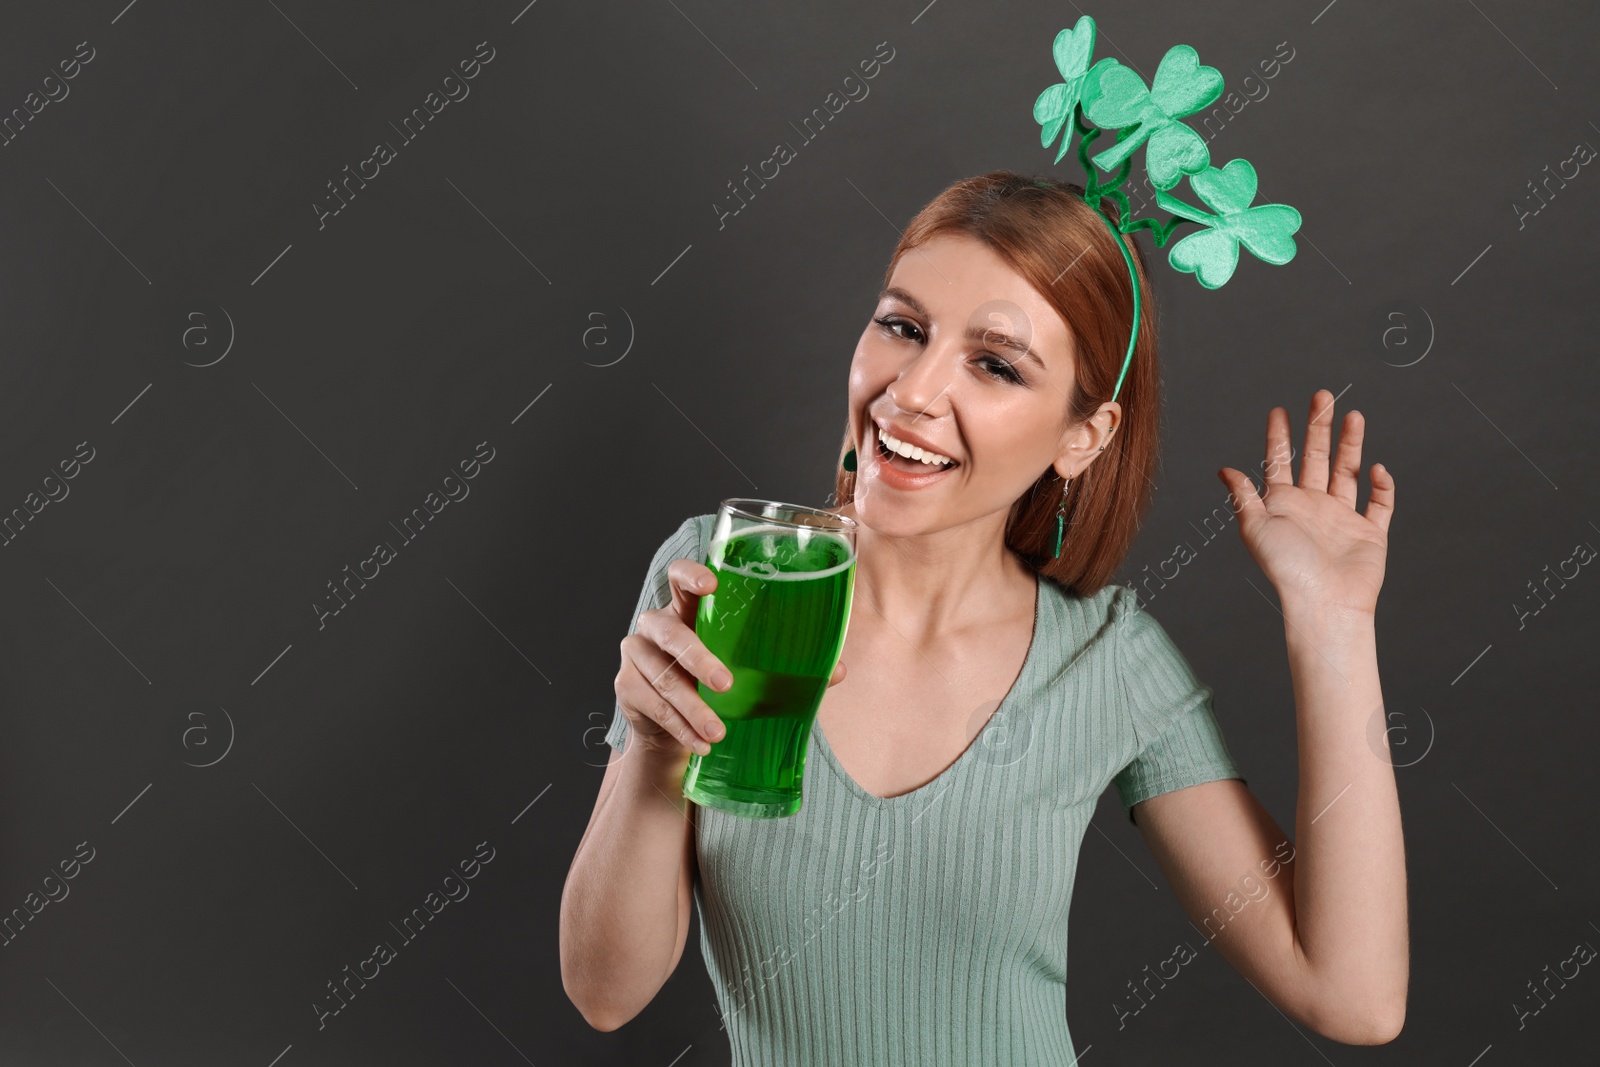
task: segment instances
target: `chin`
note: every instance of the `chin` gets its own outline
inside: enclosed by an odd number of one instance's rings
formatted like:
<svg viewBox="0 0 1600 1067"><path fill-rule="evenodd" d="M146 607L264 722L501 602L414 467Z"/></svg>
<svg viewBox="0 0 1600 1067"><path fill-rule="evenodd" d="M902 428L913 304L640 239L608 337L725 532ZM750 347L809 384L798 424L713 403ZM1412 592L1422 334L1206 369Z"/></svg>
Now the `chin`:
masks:
<svg viewBox="0 0 1600 1067"><path fill-rule="evenodd" d="M949 520L949 499L939 500L920 493L900 493L870 485L863 488L858 484L853 503L855 518L879 533L892 536L912 536L936 531L953 524Z"/></svg>

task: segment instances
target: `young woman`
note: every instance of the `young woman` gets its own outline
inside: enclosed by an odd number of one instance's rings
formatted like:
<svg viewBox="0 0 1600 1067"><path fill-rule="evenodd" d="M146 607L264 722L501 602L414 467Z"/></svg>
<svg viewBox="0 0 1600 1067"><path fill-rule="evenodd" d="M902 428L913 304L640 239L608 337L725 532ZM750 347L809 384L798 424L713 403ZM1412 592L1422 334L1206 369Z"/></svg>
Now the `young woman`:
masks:
<svg viewBox="0 0 1600 1067"><path fill-rule="evenodd" d="M1287 412L1267 415L1264 497L1241 471L1222 468L1243 541L1281 601L1299 737L1299 792L1292 840L1250 792L1223 739L1206 687L1130 587L1112 583L1146 508L1157 458L1160 400L1156 337L1146 328L1113 402L1134 310L1129 272L1112 231L1074 187L998 172L956 183L927 206L905 231L850 366L848 428L834 509L859 523L856 602L842 657L813 725L802 811L784 820L747 820L693 805L679 795L687 758L723 735L694 683L718 687L721 665L692 632L697 599L716 587L705 557L712 514L690 517L658 549L622 651L609 765L563 892L560 939L565 990L592 1026L612 1031L642 1011L677 966L696 902L703 950L737 1065L1073 1063L1077 1055L1065 1022L1066 931L1077 853L1100 794L1112 784L1188 914L1231 964L1287 1015L1336 1041L1371 1045L1395 1038L1405 1017L1408 953L1404 854L1394 774L1387 753L1373 623L1394 499L1394 479L1375 463L1366 512L1355 511L1363 419L1347 412L1330 470L1333 394L1313 395L1297 485L1291 475ZM1142 259L1135 254L1147 323L1156 319ZM1067 519L1059 556L1052 551L1058 511Z"/></svg>

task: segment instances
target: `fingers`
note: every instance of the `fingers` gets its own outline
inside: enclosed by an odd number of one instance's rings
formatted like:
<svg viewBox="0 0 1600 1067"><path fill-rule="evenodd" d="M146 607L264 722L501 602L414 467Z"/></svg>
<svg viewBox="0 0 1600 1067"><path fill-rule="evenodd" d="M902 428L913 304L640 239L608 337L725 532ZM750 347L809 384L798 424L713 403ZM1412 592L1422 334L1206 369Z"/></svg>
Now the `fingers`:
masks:
<svg viewBox="0 0 1600 1067"><path fill-rule="evenodd" d="M1280 406L1271 409L1268 416L1266 439L1266 453L1264 465L1264 478L1269 495L1273 484L1294 484L1290 467L1291 451L1289 443L1289 426L1287 411Z"/></svg>
<svg viewBox="0 0 1600 1067"><path fill-rule="evenodd" d="M1239 515L1241 532L1245 529L1247 523L1252 524L1265 516L1266 508L1253 483L1243 473L1231 468L1223 468L1218 471L1219 477L1228 488L1235 512Z"/></svg>
<svg viewBox="0 0 1600 1067"><path fill-rule="evenodd" d="M1371 520L1382 530L1387 533L1393 513L1395 497L1395 483L1387 468L1380 464L1373 464L1369 470L1371 486L1367 508L1363 515Z"/></svg>
<svg viewBox="0 0 1600 1067"><path fill-rule="evenodd" d="M1326 491L1329 484L1329 468L1328 463L1331 447L1333 409L1335 397L1328 389L1319 389L1312 395L1306 432L1305 445L1301 461L1299 486L1304 489Z"/></svg>
<svg viewBox="0 0 1600 1067"><path fill-rule="evenodd" d="M633 672L618 685L620 699L625 693L628 706L651 719L688 749L705 754L710 751L710 743L722 739L725 731L720 719L700 697L693 683L694 679L678 662L641 633L636 633L623 640L622 647L625 662L632 664Z"/></svg>
<svg viewBox="0 0 1600 1067"><path fill-rule="evenodd" d="M672 593L672 610L684 624L692 627L700 597L715 590L717 583L717 576L710 568L689 558L682 558L670 562L667 572Z"/></svg>
<svg viewBox="0 0 1600 1067"><path fill-rule="evenodd" d="M728 668L709 650L692 629L693 611L687 623L668 611L644 612L640 617L636 630L637 634L645 638L661 652L681 666L692 676L718 692L726 692L734 680Z"/></svg>
<svg viewBox="0 0 1600 1067"><path fill-rule="evenodd" d="M835 685L844 679L846 675L846 667L844 661L840 660L836 665L832 675L829 680L828 687Z"/></svg>
<svg viewBox="0 0 1600 1067"><path fill-rule="evenodd" d="M1356 503L1364 429L1364 417L1353 408L1345 417L1340 431L1338 450L1334 465L1330 494L1354 509Z"/></svg>

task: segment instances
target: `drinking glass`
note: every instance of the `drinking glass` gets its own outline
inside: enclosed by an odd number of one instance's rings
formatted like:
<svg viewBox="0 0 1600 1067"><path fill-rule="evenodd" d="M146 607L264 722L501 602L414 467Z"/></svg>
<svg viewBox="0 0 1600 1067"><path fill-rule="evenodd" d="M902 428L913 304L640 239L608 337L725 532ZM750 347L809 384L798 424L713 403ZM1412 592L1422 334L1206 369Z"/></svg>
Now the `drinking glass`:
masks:
<svg viewBox="0 0 1600 1067"><path fill-rule="evenodd" d="M843 647L853 599L857 524L847 517L805 506L751 498L729 498L719 504L706 564L717 576L717 589L700 599L695 621L695 634L731 672L735 681L727 692L718 692L699 682L698 694L722 719L727 733L706 755L692 754L683 780L683 795L701 805L748 818L780 818L796 814L803 804L802 784L812 726Z"/></svg>

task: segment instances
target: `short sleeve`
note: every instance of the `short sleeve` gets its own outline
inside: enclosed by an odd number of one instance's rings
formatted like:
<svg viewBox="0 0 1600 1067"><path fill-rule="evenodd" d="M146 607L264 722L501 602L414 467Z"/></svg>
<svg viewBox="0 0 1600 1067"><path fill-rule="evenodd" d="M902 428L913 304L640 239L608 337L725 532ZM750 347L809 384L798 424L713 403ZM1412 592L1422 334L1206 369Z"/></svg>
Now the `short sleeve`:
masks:
<svg viewBox="0 0 1600 1067"><path fill-rule="evenodd" d="M657 549L652 559L628 631L629 635L636 631L640 616L645 612L666 606L671 600L671 590L667 570L672 561L681 558L690 558L703 563L706 557L705 547L702 542L704 520L715 516L700 516L686 519ZM614 701L613 719L605 736L606 742L619 751L624 751L629 723L618 702Z"/></svg>
<svg viewBox="0 0 1600 1067"><path fill-rule="evenodd" d="M1132 806L1145 799L1196 784L1230 778L1244 779L1231 755L1212 706L1213 688L1198 681L1189 663L1158 621L1138 604L1137 595L1130 589L1114 601L1119 671L1140 751L1112 780L1132 822Z"/></svg>

